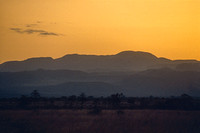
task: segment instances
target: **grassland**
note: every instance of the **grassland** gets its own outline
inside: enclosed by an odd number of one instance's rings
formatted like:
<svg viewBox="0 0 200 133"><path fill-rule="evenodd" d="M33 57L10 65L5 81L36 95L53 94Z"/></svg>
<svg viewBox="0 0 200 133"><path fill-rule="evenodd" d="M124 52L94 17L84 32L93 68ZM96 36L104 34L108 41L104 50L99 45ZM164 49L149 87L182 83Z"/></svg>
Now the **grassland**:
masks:
<svg viewBox="0 0 200 133"><path fill-rule="evenodd" d="M119 114L114 110L104 110L99 114L89 114L87 110L32 110L2 110L0 113L0 132L3 133L200 133L200 111L187 111L149 110L124 110L123 113Z"/></svg>

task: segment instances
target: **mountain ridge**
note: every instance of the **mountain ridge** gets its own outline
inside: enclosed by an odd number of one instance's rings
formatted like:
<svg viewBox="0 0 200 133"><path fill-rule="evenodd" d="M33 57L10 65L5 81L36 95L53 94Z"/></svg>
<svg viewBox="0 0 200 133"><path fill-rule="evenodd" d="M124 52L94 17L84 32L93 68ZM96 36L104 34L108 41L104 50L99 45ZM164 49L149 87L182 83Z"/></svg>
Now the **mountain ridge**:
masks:
<svg viewBox="0 0 200 133"><path fill-rule="evenodd" d="M93 72L110 71L140 71L155 68L160 68L165 67L176 68L176 65L184 63L200 63L199 61L195 60L172 60L162 57L158 57L148 52L136 51L123 51L113 55L97 55L75 54L68 54L63 56L59 58L54 59L51 57L39 57L29 58L25 60L21 61L10 61L0 64L0 71L3 72L8 72L27 71L41 69L57 70L58 69L77 70Z"/></svg>

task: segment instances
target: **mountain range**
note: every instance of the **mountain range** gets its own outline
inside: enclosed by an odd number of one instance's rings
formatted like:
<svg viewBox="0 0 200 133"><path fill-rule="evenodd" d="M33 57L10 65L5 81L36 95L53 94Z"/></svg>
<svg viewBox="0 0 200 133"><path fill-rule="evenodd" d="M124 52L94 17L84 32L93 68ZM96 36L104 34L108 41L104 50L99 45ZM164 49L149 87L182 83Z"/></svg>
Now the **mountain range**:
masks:
<svg viewBox="0 0 200 133"><path fill-rule="evenodd" d="M164 58L159 58L152 54L145 52L124 51L114 55L82 55L74 54L66 55L58 59L54 59L50 57L32 58L22 61L11 61L0 64L0 97L17 97L23 95L29 95L34 90L38 90L42 96L54 97L61 96L79 95L81 93L85 93L86 95L97 96L108 96L114 93L123 93L127 96L161 96L159 97L177 96L185 93L190 95L200 97L200 62L196 60L172 60Z"/></svg>
<svg viewBox="0 0 200 133"><path fill-rule="evenodd" d="M3 72L8 72L27 71L40 69L55 70L61 69L72 70L79 70L89 72L99 72L120 71L138 71L157 68L167 67L175 69L186 70L199 70L200 68L200 62L196 60L172 60L165 58L159 58L152 54L147 52L136 51L124 51L114 55L89 55L69 54L64 56L60 58L54 59L50 57L29 58L29 59L22 61L11 61L0 64L0 71Z"/></svg>

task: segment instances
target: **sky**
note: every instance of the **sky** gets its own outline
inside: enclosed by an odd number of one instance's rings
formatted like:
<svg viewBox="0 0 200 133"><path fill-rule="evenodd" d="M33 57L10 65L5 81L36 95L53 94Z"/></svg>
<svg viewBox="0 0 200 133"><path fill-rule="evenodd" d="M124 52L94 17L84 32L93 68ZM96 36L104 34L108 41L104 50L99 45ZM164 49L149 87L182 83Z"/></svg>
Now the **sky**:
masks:
<svg viewBox="0 0 200 133"><path fill-rule="evenodd" d="M142 51L149 52L159 57L165 57L171 59L195 59L200 60L200 0L0 0L0 63L12 60L23 60L32 57L51 57L56 58L61 57L67 54L77 53L82 54L87 54L108 55L117 53L125 50Z"/></svg>

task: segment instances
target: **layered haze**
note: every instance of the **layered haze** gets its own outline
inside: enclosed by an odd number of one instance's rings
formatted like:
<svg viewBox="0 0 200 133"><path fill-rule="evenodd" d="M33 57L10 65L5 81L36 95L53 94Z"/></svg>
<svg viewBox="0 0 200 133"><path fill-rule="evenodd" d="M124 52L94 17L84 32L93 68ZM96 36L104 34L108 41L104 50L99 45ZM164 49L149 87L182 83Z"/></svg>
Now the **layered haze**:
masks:
<svg viewBox="0 0 200 133"><path fill-rule="evenodd" d="M194 96L200 96L200 62L196 60L170 60L166 58L159 58L150 53L138 51L124 51L114 55L88 55L70 54L57 59L53 59L50 57L32 58L21 61L14 61L6 62L0 65L0 85L1 97L14 97L22 95L22 94L27 95L35 89L39 91L41 95L50 97L57 96L62 96L79 95L80 93L84 93L88 95L99 97L100 96L108 96L112 94L121 92L128 96L157 96L161 97L178 96L185 93Z"/></svg>
<svg viewBox="0 0 200 133"><path fill-rule="evenodd" d="M0 97L18 97L21 95L28 95L34 90L38 90L42 96L49 96L78 95L83 92L87 95L100 96L107 96L114 93L120 92L130 96L176 96L185 93L194 96L200 96L200 81L199 77L200 67L200 11L200 0L41 0L0 0Z"/></svg>

